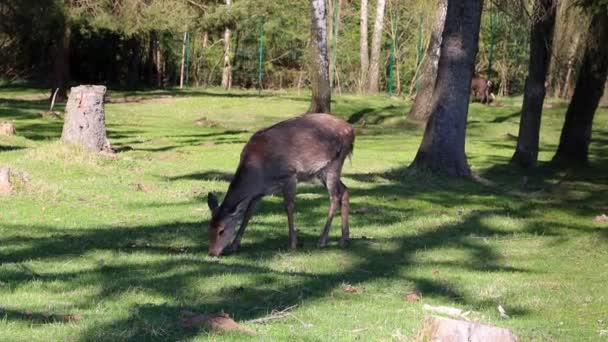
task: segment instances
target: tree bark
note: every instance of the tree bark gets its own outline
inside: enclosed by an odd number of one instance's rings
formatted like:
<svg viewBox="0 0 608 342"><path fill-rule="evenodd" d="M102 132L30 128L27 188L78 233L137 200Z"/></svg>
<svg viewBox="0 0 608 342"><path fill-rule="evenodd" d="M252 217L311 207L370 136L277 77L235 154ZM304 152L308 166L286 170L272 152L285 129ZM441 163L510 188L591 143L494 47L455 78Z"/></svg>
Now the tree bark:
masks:
<svg viewBox="0 0 608 342"><path fill-rule="evenodd" d="M163 64L164 64L160 42L161 41L157 38L154 46L155 50L155 59L156 71L157 79L156 84L157 82L157 87L162 88L164 84L163 83L164 78L163 71Z"/></svg>
<svg viewBox="0 0 608 342"><path fill-rule="evenodd" d="M419 80L420 86L408 115L408 118L421 121L426 121L430 115L430 105L437 75L437 71L440 54L440 49L447 8L447 0L439 0L437 14L433 26L424 64Z"/></svg>
<svg viewBox="0 0 608 342"><path fill-rule="evenodd" d="M431 114L425 130L424 136L416 156L410 167L415 170L426 170L451 176L469 176L470 172L465 152L466 125L470 93L470 86L474 70L475 60L478 49L478 43L481 13L483 5L483 0L463 0L461 1L448 1L444 31L442 37L435 90L431 100Z"/></svg>
<svg viewBox="0 0 608 342"><path fill-rule="evenodd" d="M608 27L608 11L604 8L594 13L591 21L589 35L573 96L566 113L566 117L562 131L558 148L553 161L569 166L583 165L588 163L588 149L591 138L593 118L603 93L608 73Z"/></svg>
<svg viewBox="0 0 608 342"><path fill-rule="evenodd" d="M179 85L180 89L182 89L184 85L185 64L186 56L187 41L188 33L186 29L183 36L182 49L181 63L180 72L180 81Z"/></svg>
<svg viewBox="0 0 608 342"><path fill-rule="evenodd" d="M134 36L129 40L128 44L131 51L129 59L129 68L127 76L127 84L130 89L136 89L138 85L139 81L140 73L140 63L141 59L140 42L139 38Z"/></svg>
<svg viewBox="0 0 608 342"><path fill-rule="evenodd" d="M310 72L311 74L312 102L308 112L313 113L329 113L331 109L331 90L329 80L329 66L327 48L327 33L325 0L311 0L311 14L312 22L311 29L312 63Z"/></svg>
<svg viewBox="0 0 608 342"><path fill-rule="evenodd" d="M382 38L385 7L386 0L377 0L377 7L373 33L372 34L372 43L370 59L368 86L368 93L377 93L379 88L378 84L379 82L379 75L380 53L381 44Z"/></svg>
<svg viewBox="0 0 608 342"><path fill-rule="evenodd" d="M72 88L68 100L66 107L66 113L61 140L65 143L77 144L96 152L112 152L111 147L106 135L105 121L104 98L106 90L105 86L79 86Z"/></svg>
<svg viewBox="0 0 608 342"><path fill-rule="evenodd" d="M230 54L230 39L231 33L230 29L226 27L224 31L224 50L223 65L223 69L221 85L224 89L230 89L232 82L232 72ZM226 6L231 6L231 0L226 0Z"/></svg>
<svg viewBox="0 0 608 342"><path fill-rule="evenodd" d="M534 4L534 15L536 19L532 25L530 43L530 52L528 74L526 81L516 150L511 160L512 164L526 169L535 167L538 161L539 135L541 121L542 109L546 91L545 82L550 62L551 56L554 26L555 26L556 0L536 0Z"/></svg>
<svg viewBox="0 0 608 342"><path fill-rule="evenodd" d="M361 17L359 25L360 29L359 52L359 57L361 61L361 73L359 77L359 91L363 92L367 84L367 74L369 71L369 48L367 45L367 0L361 0Z"/></svg>
<svg viewBox="0 0 608 342"><path fill-rule="evenodd" d="M54 58L54 67L53 88L50 95L53 96L55 89L59 89L59 90L56 96L56 101L65 101L67 98L67 88L70 77L70 53L71 31L69 24L65 23L61 36L56 42Z"/></svg>

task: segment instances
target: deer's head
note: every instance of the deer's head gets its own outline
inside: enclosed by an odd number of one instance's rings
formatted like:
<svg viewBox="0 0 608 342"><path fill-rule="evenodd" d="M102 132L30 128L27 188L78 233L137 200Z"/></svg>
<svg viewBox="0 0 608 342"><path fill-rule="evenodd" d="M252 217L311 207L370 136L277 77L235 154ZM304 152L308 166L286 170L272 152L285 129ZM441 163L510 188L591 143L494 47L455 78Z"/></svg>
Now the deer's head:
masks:
<svg viewBox="0 0 608 342"><path fill-rule="evenodd" d="M235 236L237 226L239 219L239 213L243 211L244 201L240 203L232 208L228 208L223 205L220 207L217 197L209 192L207 201L212 214L212 217L210 222L208 231L209 239L209 247L208 254L211 256L219 256L222 252L232 241Z"/></svg>

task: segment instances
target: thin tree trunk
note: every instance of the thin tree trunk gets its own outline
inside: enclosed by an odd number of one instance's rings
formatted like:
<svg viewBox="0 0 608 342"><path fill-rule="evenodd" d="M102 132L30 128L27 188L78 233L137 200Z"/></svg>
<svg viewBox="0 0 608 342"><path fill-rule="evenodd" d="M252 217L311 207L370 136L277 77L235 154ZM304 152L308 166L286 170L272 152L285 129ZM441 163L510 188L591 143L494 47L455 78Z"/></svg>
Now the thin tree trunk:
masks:
<svg viewBox="0 0 608 342"><path fill-rule="evenodd" d="M553 159L554 162L575 166L588 163L588 150L591 138L593 118L603 93L608 73L608 27L608 11L604 8L594 13L591 22L589 35L573 96L568 108L557 151Z"/></svg>
<svg viewBox="0 0 608 342"><path fill-rule="evenodd" d="M542 109L546 91L545 82L550 62L556 13L556 0L536 0L534 6L534 15L535 21L532 25L530 40L530 52L528 74L526 81L516 150L511 160L511 164L524 168L533 168L538 164L539 134L541 121Z"/></svg>
<svg viewBox="0 0 608 342"><path fill-rule="evenodd" d="M566 76L560 95L561 98L567 98L569 94L571 87L570 87L572 80L572 75L574 70L574 66L577 52L579 43L579 38L577 35L573 40L569 56L568 55L567 71Z"/></svg>
<svg viewBox="0 0 608 342"><path fill-rule="evenodd" d="M385 7L386 0L377 0L377 6L376 15L372 37L372 44L370 58L368 86L368 93L377 93L379 88L379 75L380 53L381 43L383 30L383 26Z"/></svg>
<svg viewBox="0 0 608 342"><path fill-rule="evenodd" d="M155 45L155 60L157 79L157 87L162 89L163 85L163 63L162 52L160 44L160 40L157 38Z"/></svg>
<svg viewBox="0 0 608 342"><path fill-rule="evenodd" d="M181 68L180 66L180 83L179 85L180 89L183 88L184 84L185 68L186 50L187 46L187 40L188 34L187 29L184 33L182 45Z"/></svg>
<svg viewBox="0 0 608 342"><path fill-rule="evenodd" d="M441 46L435 90L431 100L431 115L425 129L424 136L416 156L410 167L416 170L427 170L452 176L466 176L471 175L465 152L466 127L471 83L478 46L480 23L483 0L463 0L461 1L449 1L447 11Z"/></svg>
<svg viewBox="0 0 608 342"><path fill-rule="evenodd" d="M312 113L329 113L331 108L331 90L329 82L329 66L327 48L327 33L325 0L311 0L312 21L311 30L311 43L313 54L312 58L311 73L312 101L311 106L308 111Z"/></svg>
<svg viewBox="0 0 608 342"><path fill-rule="evenodd" d="M134 36L129 41L129 45L131 50L129 63L128 78L127 83L129 88L133 89L137 88L139 82L140 72L141 53L140 48L140 39Z"/></svg>
<svg viewBox="0 0 608 342"><path fill-rule="evenodd" d="M368 14L367 10L368 6L368 0L361 0L360 27L360 68L361 66L360 74L360 92L363 92L366 87L367 83L367 77L369 70L369 58L368 35Z"/></svg>
<svg viewBox="0 0 608 342"><path fill-rule="evenodd" d="M407 118L415 120L426 121L430 115L431 110L430 105L437 75L437 71L440 54L440 50L444 25L447 11L447 0L439 0L437 14L433 26L424 64L419 80L420 87L417 93Z"/></svg>
<svg viewBox="0 0 608 342"><path fill-rule="evenodd" d="M231 32L229 28L225 28L224 35L224 48L223 67L222 80L221 84L224 89L230 89L232 81L232 72L230 56L230 40ZM226 0L226 5L229 6L231 5L231 0Z"/></svg>
<svg viewBox="0 0 608 342"><path fill-rule="evenodd" d="M67 98L67 88L70 77L70 53L71 31L70 26L66 23L62 31L61 37L57 40L54 59L54 66L53 89L51 92L52 97L55 89L59 89L56 98L57 101L65 101Z"/></svg>

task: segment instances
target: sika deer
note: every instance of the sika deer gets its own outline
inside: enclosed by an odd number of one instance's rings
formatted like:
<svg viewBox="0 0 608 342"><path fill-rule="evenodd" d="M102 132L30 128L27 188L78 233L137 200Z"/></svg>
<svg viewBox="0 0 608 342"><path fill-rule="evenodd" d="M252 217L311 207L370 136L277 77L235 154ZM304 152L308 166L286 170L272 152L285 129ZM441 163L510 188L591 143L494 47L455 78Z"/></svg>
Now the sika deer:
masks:
<svg viewBox="0 0 608 342"><path fill-rule="evenodd" d="M318 178L328 190L330 198L330 205L326 223L320 237L319 246L326 247L330 227L337 208L341 205L342 233L340 245L345 246L349 239L349 196L347 187L340 180L342 168L345 158L352 153L354 141L354 131L348 123L331 114L307 114L281 122L255 133L250 139L243 149L238 167L222 204L218 206L218 199L212 194L208 193L208 205L212 212L212 218L209 225L209 255L218 256L228 246L228 250L233 252L239 249L242 236L259 200L264 196L282 190L289 228L289 247L294 250L297 246L297 235L293 217L297 182ZM236 225L242 217L242 222L237 233Z"/></svg>

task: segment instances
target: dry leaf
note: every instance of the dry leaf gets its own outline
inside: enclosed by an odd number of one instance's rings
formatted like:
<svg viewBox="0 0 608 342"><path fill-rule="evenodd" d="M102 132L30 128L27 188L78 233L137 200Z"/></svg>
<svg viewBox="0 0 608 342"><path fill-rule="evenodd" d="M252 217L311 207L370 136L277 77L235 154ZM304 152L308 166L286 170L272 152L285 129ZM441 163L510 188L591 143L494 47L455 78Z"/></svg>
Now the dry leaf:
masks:
<svg viewBox="0 0 608 342"><path fill-rule="evenodd" d="M147 193L151 191L151 190L148 186L141 182L138 182L134 184L136 192L137 191L143 192Z"/></svg>
<svg viewBox="0 0 608 342"><path fill-rule="evenodd" d="M181 310L181 326L188 327L205 326L213 330L228 331L236 331L248 334L253 335L254 331L249 328L236 323L228 314L222 312L208 315L195 313L188 310Z"/></svg>
<svg viewBox="0 0 608 342"><path fill-rule="evenodd" d="M81 321L83 318L83 316L78 314L66 314L68 315L63 315L63 317L62 317L64 321Z"/></svg>
<svg viewBox="0 0 608 342"><path fill-rule="evenodd" d="M416 289L414 289L412 290L406 294L405 299L408 302L415 302L421 300L422 296L421 292Z"/></svg>
<svg viewBox="0 0 608 342"><path fill-rule="evenodd" d="M342 287L343 291L347 293L358 293L359 291L360 290L356 287L350 284L344 284Z"/></svg>

